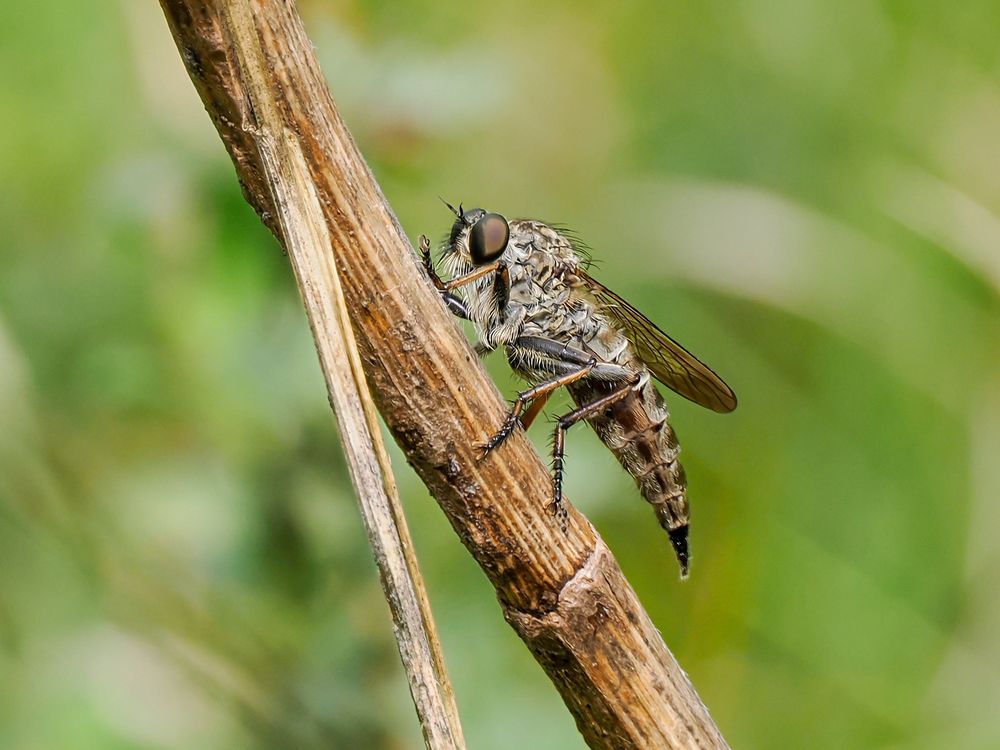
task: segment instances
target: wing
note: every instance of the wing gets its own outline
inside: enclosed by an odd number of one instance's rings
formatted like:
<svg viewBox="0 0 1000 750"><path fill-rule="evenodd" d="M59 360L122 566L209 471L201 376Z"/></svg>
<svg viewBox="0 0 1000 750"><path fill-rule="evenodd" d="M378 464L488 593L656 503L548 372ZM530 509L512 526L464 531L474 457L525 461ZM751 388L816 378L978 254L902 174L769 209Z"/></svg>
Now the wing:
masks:
<svg viewBox="0 0 1000 750"><path fill-rule="evenodd" d="M576 270L598 305L599 310L620 327L635 349L636 353L658 380L673 391L698 404L718 412L730 412L736 408L737 400L733 391L717 374L664 332L631 304L580 269Z"/></svg>

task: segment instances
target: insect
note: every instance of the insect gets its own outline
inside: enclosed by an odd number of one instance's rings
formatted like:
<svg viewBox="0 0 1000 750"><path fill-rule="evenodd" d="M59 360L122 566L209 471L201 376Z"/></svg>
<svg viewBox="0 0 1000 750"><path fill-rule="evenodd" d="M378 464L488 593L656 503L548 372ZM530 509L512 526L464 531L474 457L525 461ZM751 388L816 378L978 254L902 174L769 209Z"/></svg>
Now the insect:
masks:
<svg viewBox="0 0 1000 750"><path fill-rule="evenodd" d="M717 374L666 334L629 303L589 275L582 249L561 230L534 219L511 220L479 208L458 210L446 203L456 217L441 256L451 278L444 282L437 274L426 235L419 238L425 270L453 314L474 322L479 339L477 350L483 354L502 347L513 370L532 386L517 395L506 419L481 447L483 457L497 449L517 428L527 429L554 391L565 386L577 407L557 419L552 442L552 508L565 525L566 512L562 503L565 432L578 421L587 421L635 481L669 537L684 578L689 572L688 528L689 516L685 472L678 459L680 450L675 432L668 422L668 409L652 381L654 377L676 393L712 410L726 413L736 408L736 395Z"/></svg>

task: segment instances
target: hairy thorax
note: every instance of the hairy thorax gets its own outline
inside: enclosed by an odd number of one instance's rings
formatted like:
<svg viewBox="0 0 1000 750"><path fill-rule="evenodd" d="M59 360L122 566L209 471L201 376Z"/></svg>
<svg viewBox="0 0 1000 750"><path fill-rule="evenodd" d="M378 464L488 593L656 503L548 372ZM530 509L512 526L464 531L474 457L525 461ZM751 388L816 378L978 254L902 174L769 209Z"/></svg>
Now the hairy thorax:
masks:
<svg viewBox="0 0 1000 750"><path fill-rule="evenodd" d="M467 303L481 343L487 350L512 345L520 336L536 336L550 339L582 351L601 362L619 364L633 369L638 363L626 337L598 311L577 273L582 261L577 252L566 238L548 225L530 220L515 220L510 223L511 234L508 247L501 261L509 277L506 300L499 298L500 292L490 276L471 284L467 294ZM511 360L511 364L519 374L531 383L551 376L551 372L534 371L529 362ZM452 256L449 269L452 274L466 274L473 268L463 257Z"/></svg>

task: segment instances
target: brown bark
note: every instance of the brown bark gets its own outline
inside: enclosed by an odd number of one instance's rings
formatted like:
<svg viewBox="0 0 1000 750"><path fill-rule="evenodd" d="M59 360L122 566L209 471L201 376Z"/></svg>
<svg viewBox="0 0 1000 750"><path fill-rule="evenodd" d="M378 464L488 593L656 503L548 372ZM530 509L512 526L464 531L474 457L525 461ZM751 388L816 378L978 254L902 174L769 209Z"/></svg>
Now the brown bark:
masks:
<svg viewBox="0 0 1000 750"><path fill-rule="evenodd" d="M411 247L336 109L292 0L160 0L183 61L234 162L246 198L290 253L294 252L282 216L283 175L288 171L268 162L268 153L302 158L302 171L321 208L354 331L369 385L388 428L494 586L505 615L560 691L588 745L598 748L722 748L726 746L703 704L639 603L612 556L587 520L571 508L565 532L549 510L549 473L522 435L516 435L486 460L478 462L474 445L502 423L506 405L422 272ZM308 251L293 261L319 351L337 331L308 303L330 292L313 271L329 261ZM271 102L279 123L260 111L261 102ZM254 60L262 77L246 68Z"/></svg>

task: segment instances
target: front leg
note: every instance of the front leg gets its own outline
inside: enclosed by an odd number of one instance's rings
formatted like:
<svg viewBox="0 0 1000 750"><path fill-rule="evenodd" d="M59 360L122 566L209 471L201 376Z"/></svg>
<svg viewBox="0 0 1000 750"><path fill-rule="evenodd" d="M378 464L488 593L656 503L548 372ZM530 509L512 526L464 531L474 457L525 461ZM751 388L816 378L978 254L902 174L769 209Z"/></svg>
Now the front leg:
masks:
<svg viewBox="0 0 1000 750"><path fill-rule="evenodd" d="M446 282L439 277L433 265L430 250L430 241L424 234L419 237L419 244L425 269L432 282L439 291L444 292L466 285L500 269L501 265L498 260L484 265L479 266L470 272L461 276L453 278Z"/></svg>
<svg viewBox="0 0 1000 750"><path fill-rule="evenodd" d="M439 292L443 301L452 313L457 317L467 320L471 319L468 308L464 300L449 290L448 286L438 275L432 260L429 239L424 235L420 235L419 242L424 269L431 281Z"/></svg>

